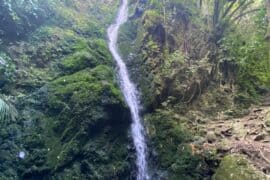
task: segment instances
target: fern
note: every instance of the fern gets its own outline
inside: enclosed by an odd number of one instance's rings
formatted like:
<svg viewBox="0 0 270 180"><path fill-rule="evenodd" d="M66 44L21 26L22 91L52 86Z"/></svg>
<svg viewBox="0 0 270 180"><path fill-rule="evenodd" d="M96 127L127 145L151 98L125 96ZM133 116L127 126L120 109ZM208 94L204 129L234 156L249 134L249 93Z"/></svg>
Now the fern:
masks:
<svg viewBox="0 0 270 180"><path fill-rule="evenodd" d="M1 98L0 99L0 121L1 125L3 123L5 124L15 120L17 116L17 112L16 108L12 105L8 103Z"/></svg>

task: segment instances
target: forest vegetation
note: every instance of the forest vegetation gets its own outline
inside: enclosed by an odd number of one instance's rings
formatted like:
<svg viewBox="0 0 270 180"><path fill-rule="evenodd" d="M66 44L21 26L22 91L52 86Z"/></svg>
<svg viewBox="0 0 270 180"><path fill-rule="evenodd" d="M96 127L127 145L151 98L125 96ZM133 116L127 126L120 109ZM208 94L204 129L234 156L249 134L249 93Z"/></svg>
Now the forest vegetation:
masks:
<svg viewBox="0 0 270 180"><path fill-rule="evenodd" d="M150 179L187 180L265 180L270 179L270 0L128 0L129 9L127 22L119 28L118 49L126 64L131 78L139 92L139 98L141 102L140 113L148 148L147 157ZM114 22L122 1L110 0L0 0L0 180L82 179L136 179L136 149L132 140L131 128L132 120L130 110L119 82L118 67L108 46L107 28Z"/></svg>

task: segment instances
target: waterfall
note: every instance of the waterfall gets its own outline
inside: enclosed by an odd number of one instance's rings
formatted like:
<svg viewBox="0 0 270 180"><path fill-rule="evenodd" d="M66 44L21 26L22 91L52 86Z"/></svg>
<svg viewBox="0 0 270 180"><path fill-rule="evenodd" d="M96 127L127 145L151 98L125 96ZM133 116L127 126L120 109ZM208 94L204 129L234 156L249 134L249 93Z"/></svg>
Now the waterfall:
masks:
<svg viewBox="0 0 270 180"><path fill-rule="evenodd" d="M124 96L126 102L130 110L132 118L131 133L136 152L136 156L137 176L137 180L147 180L149 179L147 163L146 158L147 160L147 146L145 140L145 131L144 127L141 122L140 111L140 101L138 96L138 92L135 86L131 81L128 72L127 68L121 56L118 51L117 43L119 30L120 26L126 22L128 18L128 0L122 0L122 1L115 23L110 26L107 31L108 35L109 42L109 48L117 64L118 68L118 74L120 83L120 87Z"/></svg>

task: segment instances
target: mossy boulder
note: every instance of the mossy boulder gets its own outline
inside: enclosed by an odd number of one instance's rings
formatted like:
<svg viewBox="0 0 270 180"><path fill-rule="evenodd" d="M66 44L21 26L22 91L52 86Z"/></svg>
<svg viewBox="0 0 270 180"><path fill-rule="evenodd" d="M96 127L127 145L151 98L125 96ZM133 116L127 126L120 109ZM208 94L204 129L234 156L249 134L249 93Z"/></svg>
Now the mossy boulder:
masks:
<svg viewBox="0 0 270 180"><path fill-rule="evenodd" d="M267 177L259 171L257 171L243 155L233 154L235 155L229 155L223 158L216 172L212 178L212 180L236 180L234 179L241 180L267 180Z"/></svg>

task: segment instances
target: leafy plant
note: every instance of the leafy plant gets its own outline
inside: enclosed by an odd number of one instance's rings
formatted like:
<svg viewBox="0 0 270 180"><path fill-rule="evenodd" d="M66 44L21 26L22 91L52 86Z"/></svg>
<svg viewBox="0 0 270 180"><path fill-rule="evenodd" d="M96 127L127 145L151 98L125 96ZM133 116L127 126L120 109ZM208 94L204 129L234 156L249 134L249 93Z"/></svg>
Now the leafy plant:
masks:
<svg viewBox="0 0 270 180"><path fill-rule="evenodd" d="M237 64L238 68L237 76L236 78L242 92L244 92L254 97L257 95L258 87L269 87L270 83L269 64L268 47L266 42L264 38L266 31L265 15L265 11L261 10L253 19L252 23L247 24L243 24L242 27L236 27L234 31L228 34L227 34L226 38L223 38L222 49L224 51L226 59L231 61Z"/></svg>

